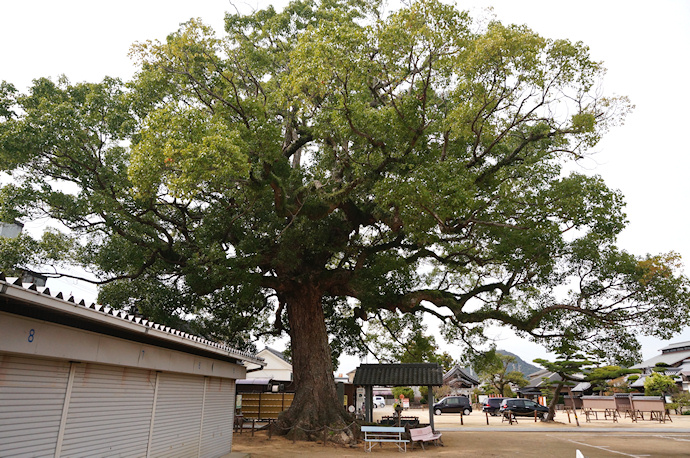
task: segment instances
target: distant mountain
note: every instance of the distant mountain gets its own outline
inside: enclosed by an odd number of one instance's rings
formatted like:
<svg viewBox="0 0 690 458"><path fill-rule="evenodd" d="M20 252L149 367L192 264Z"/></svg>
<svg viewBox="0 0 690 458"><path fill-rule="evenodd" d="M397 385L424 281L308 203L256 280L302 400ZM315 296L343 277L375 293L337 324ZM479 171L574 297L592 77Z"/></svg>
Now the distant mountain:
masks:
<svg viewBox="0 0 690 458"><path fill-rule="evenodd" d="M498 350L496 352L504 355L508 355L512 356L516 358L517 362L509 364L508 371L518 371L523 373L526 377L530 374L538 371L542 369L542 368L526 362L517 355L508 351L504 350Z"/></svg>
<svg viewBox="0 0 690 458"><path fill-rule="evenodd" d="M513 371L517 371L522 372L525 377L528 378L528 375L538 371L543 369L542 368L526 362L517 355L513 353L509 352L505 350L497 350L498 353L506 355L514 356L518 362L514 363L511 363L508 368L508 372ZM471 366L463 367L463 370L473 377L478 377L477 373L474 370Z"/></svg>

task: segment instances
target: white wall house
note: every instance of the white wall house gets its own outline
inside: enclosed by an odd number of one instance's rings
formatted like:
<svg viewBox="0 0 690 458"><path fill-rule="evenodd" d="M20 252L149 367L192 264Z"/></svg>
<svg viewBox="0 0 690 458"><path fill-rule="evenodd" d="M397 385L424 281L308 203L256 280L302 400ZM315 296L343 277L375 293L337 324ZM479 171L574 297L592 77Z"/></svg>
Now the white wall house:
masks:
<svg viewBox="0 0 690 458"><path fill-rule="evenodd" d="M668 366L663 373L674 378L680 388L685 391L690 391L690 341L684 341L671 344L661 349L661 354L630 367L633 369L638 369L642 371L642 374L631 386L638 388L644 388L644 383L648 375L652 373L652 369L658 364L661 363Z"/></svg>
<svg viewBox="0 0 690 458"><path fill-rule="evenodd" d="M219 457L231 452L236 379L244 378L247 363L258 365L263 363L259 358L201 338L94 304L75 303L73 299L63 300L62 294L52 297L49 289L21 284L20 280L6 278L0 274L0 457L84 457L107 456L148 457Z"/></svg>
<svg viewBox="0 0 690 458"><path fill-rule="evenodd" d="M262 350L255 355L263 360L265 365L262 369L257 365L247 364L248 371L246 375L246 379L264 379L276 381L284 381L289 382L293 381L293 375L292 366L289 362L285 360L283 354L271 348L267 347Z"/></svg>

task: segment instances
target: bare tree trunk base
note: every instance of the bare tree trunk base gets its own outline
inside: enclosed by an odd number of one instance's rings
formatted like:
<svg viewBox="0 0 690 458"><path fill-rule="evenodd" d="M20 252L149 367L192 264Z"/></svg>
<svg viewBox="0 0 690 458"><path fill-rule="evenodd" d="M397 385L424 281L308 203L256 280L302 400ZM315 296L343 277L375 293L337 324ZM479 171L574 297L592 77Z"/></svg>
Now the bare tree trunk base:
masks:
<svg viewBox="0 0 690 458"><path fill-rule="evenodd" d="M271 426L275 434L283 435L292 440L309 441L324 441L339 445L349 445L355 443L358 436L359 426L349 414L333 412L326 416L320 415L314 416L315 412L311 409L291 409L281 414L276 423Z"/></svg>

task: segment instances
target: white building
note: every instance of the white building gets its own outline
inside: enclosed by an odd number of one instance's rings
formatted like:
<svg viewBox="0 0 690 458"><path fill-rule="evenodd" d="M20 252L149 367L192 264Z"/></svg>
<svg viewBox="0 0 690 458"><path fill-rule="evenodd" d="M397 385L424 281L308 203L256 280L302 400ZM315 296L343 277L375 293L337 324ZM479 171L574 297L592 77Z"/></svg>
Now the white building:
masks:
<svg viewBox="0 0 690 458"><path fill-rule="evenodd" d="M293 376L292 365L287 361L282 353L269 347L267 347L262 350L255 355L263 360L265 366L261 367L257 365L249 364L246 376L246 379L264 379L276 381L293 382Z"/></svg>
<svg viewBox="0 0 690 458"><path fill-rule="evenodd" d="M0 273L0 456L61 457L127 456L138 457L219 457L231 452L236 380L245 377L246 363L263 364L259 358L210 341L95 304L75 303L73 298L64 301L61 294L53 297L48 289L23 284L17 279L6 279Z"/></svg>
<svg viewBox="0 0 690 458"><path fill-rule="evenodd" d="M660 350L661 354L640 363L631 367L631 369L638 369L642 371L642 374L631 386L643 389L646 376L650 375L655 367L660 363L667 367L661 372L673 377L682 390L686 391L690 391L690 341L686 341L672 344Z"/></svg>

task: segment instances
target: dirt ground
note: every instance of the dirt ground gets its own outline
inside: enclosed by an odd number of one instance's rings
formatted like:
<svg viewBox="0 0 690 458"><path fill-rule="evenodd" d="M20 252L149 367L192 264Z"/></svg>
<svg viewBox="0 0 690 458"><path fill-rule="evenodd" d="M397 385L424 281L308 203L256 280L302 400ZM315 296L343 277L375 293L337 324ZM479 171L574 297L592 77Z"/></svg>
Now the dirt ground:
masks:
<svg viewBox="0 0 690 458"><path fill-rule="evenodd" d="M446 457L575 457L578 449L586 458L621 457L690 457L690 433L623 433L595 432L584 433L562 432L443 432L444 447L436 447L428 444L425 451L416 445L414 450L408 449L409 454ZM346 457L363 457L368 456L361 443L355 448L338 447L321 443L292 442L283 438L268 439L265 433L259 433L253 439L250 435L237 436L234 441L233 452L241 452L252 458L269 458L282 457L289 458L306 457L323 458ZM371 457L400 457L400 453L394 445L385 443L382 447L376 446L372 449Z"/></svg>
<svg viewBox="0 0 690 458"><path fill-rule="evenodd" d="M587 458L610 457L690 457L690 416L672 415L672 422L660 423L656 421L642 420L633 423L630 418L622 418L616 424L609 420L594 420L588 423L580 417L580 427L576 426L574 418L568 424L568 417L561 412L553 423L536 422L532 419L520 418L517 424L511 425L497 417L486 417L484 413L475 411L469 416L465 416L461 426L459 415L451 414L434 417L436 429L442 432L443 447L427 445L424 452L417 444L412 451L408 445L408 453L423 454L431 456L488 457L523 456L528 457L575 457L577 449ZM259 431L253 437L247 429L241 434L235 433L233 437L233 456L249 456L253 458L284 457L288 458L305 457L366 457L361 440L355 447L341 447L330 444L303 442L293 442L282 437L268 438L267 432ZM375 444L371 456L386 457L400 456L395 444L385 443L381 446ZM422 423L428 422L428 415L422 411L409 411L404 414L419 416ZM385 408L375 413L375 419L388 414Z"/></svg>

